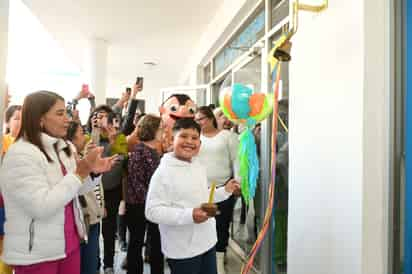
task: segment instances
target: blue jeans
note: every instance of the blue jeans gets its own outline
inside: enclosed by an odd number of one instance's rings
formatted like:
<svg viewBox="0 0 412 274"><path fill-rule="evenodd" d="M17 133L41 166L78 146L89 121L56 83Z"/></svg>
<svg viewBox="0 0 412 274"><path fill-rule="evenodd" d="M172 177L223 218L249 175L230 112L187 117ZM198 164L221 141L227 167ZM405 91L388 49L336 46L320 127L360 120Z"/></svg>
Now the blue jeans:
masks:
<svg viewBox="0 0 412 274"><path fill-rule="evenodd" d="M100 224L95 224L90 226L88 237L88 242L81 244L81 274L95 274L98 268L99 248L99 244Z"/></svg>
<svg viewBox="0 0 412 274"><path fill-rule="evenodd" d="M168 263L171 270L171 274L217 274L216 257L216 251L214 247L208 251L200 255L191 258L183 259L167 259Z"/></svg>

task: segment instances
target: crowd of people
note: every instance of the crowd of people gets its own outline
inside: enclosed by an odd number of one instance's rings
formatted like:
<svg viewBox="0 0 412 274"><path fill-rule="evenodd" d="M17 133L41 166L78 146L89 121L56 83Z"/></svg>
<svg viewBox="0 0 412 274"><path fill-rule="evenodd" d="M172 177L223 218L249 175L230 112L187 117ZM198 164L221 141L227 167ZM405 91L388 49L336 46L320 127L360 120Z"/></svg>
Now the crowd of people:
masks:
<svg viewBox="0 0 412 274"><path fill-rule="evenodd" d="M143 274L144 257L149 261L151 274L163 274L165 260L169 266L172 274L225 274L225 256L236 197L240 195L237 154L238 135L230 130L234 126L219 110L206 106L195 109L186 95L176 94L166 100L172 100L170 117L164 117L164 103L159 114L142 114L136 111L138 94L143 90L142 84L136 83L131 90L125 91L114 105L95 105L93 93L84 88L69 104L57 92L39 91L26 96L22 106L10 105L5 112L5 132L2 149L0 175L1 189L0 206L1 259L0 272L22 274L97 274L102 268L105 274L114 273L114 264L116 237L127 254L123 267L131 274ZM89 118L85 126L81 123L76 106L79 100L90 100ZM214 194L215 211L210 211L207 204L212 187ZM178 107L186 110L187 116L178 116L175 112ZM100 246L100 234L104 240ZM145 257L142 250L148 251Z"/></svg>

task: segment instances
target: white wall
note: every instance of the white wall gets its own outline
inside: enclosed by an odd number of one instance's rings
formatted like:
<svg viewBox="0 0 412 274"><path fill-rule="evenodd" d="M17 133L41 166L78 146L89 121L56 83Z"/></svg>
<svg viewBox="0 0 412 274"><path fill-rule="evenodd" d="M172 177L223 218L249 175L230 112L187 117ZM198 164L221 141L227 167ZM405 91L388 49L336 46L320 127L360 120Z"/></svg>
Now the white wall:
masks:
<svg viewBox="0 0 412 274"><path fill-rule="evenodd" d="M3 107L5 93L6 89L6 85L5 81L6 75L7 53L8 43L8 32L9 4L9 0L0 0L0 136L4 135L2 131L3 127L3 113L4 105ZM2 144L2 137L0 140L0 148Z"/></svg>
<svg viewBox="0 0 412 274"><path fill-rule="evenodd" d="M158 86L156 82L150 80L154 78L145 77L144 84L144 88L142 92L137 95L137 99L145 100L145 113L159 114L159 106L161 105L162 101L161 93ZM107 93L107 97L119 98L124 91L126 87L132 87L135 81L136 77L135 78L136 73L130 73L130 77L127 77L128 75L117 77L113 75L108 75ZM108 71L112 70L109 66ZM144 74L138 74L141 75L146 75Z"/></svg>
<svg viewBox="0 0 412 274"><path fill-rule="evenodd" d="M317 15L300 13L300 23L298 33L293 39L292 60L290 64L290 115L289 119L290 131L290 177L289 208L288 273L293 274L303 273L308 274L361 274L362 250L362 160L363 116L364 60L363 1L355 0L330 1L330 6L324 13Z"/></svg>
<svg viewBox="0 0 412 274"><path fill-rule="evenodd" d="M388 103L387 54L388 46L386 28L388 21L385 0L347 0L343 1L330 1L328 10L319 15L301 13L299 31L293 40L292 61L290 69L290 167L288 273L325 274L333 273L342 274L387 274L387 190L389 115Z"/></svg>
<svg viewBox="0 0 412 274"><path fill-rule="evenodd" d="M108 49L109 43L103 39L91 39L89 42L88 47L85 54L85 62L83 72L84 70L85 78L89 80L85 82L90 84L90 89L95 95L97 105L104 104L106 103L107 83Z"/></svg>
<svg viewBox="0 0 412 274"><path fill-rule="evenodd" d="M390 137L391 133L390 121L391 117L390 113L391 97L390 91L393 84L391 77L391 30L393 20L391 16L393 1L377 0L364 0L365 5L364 14L365 45L364 68L364 109L363 146L364 150L363 169L363 208L362 273L390 273L388 264L389 252L389 197L390 189L389 185L390 157Z"/></svg>

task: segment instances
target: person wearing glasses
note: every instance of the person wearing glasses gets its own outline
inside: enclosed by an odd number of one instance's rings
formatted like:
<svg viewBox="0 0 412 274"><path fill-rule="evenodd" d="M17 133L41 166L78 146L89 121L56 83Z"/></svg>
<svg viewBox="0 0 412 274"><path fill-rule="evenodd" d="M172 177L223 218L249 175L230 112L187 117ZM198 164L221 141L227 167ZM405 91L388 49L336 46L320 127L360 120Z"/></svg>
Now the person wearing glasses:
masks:
<svg viewBox="0 0 412 274"><path fill-rule="evenodd" d="M198 110L195 116L195 121L201 126L201 139L202 145L198 157L200 161L206 168L207 178L209 186L215 182L218 188L222 187L229 181L234 178L237 182L241 182L238 176L238 161L237 157L238 139L236 135L227 130L222 130L218 129L218 125L214 114L212 110L209 106L201 106ZM217 204L219 210L221 214L216 216L216 222L217 236L218 240L216 246L216 253L218 274L225 274L224 263L224 258L229 238L229 229L232 218L235 201L235 197L233 195L228 199Z"/></svg>

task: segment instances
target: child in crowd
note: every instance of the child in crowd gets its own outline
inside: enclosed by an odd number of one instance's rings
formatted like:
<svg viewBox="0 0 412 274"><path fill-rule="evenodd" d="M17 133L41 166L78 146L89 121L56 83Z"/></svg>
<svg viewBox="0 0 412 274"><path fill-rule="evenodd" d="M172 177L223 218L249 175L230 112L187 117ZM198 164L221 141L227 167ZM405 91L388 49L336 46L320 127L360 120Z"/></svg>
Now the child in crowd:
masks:
<svg viewBox="0 0 412 274"><path fill-rule="evenodd" d="M164 155L158 168L152 177L146 201L145 213L148 220L159 224L162 250L168 261L172 274L217 274L215 245L217 241L215 219L211 217L201 208L201 204L207 202L209 197L208 183L205 168L193 157L198 154L200 147L200 126L192 119L184 118L176 121L173 130L173 152ZM234 180L230 180L224 187L217 189L214 196L216 201L226 200L232 193L240 188L239 184Z"/></svg>

